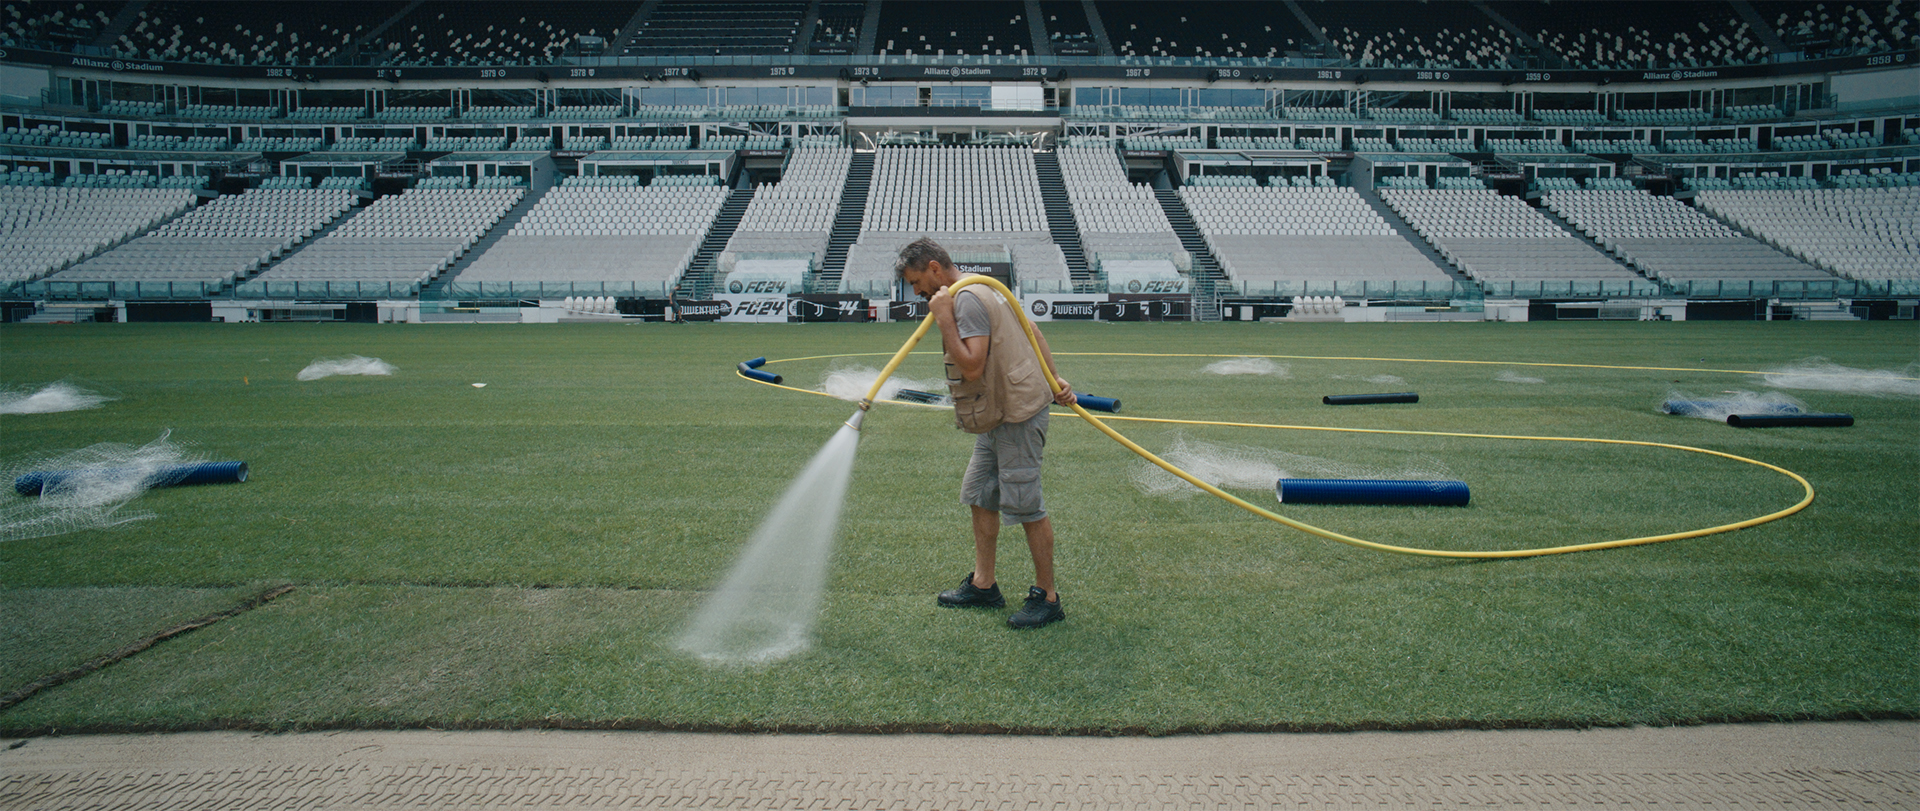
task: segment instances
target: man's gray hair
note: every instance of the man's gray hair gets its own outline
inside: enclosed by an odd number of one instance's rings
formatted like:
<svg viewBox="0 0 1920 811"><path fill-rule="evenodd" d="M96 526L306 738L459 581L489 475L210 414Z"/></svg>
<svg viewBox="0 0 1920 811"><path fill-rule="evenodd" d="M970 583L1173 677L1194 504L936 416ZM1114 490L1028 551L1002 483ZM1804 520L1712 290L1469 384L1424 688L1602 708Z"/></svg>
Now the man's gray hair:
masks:
<svg viewBox="0 0 1920 811"><path fill-rule="evenodd" d="M908 270L922 270L931 262L936 261L945 266L952 266L952 261L947 251L933 239L924 236L903 247L896 261L894 269L897 278L904 278L904 273Z"/></svg>

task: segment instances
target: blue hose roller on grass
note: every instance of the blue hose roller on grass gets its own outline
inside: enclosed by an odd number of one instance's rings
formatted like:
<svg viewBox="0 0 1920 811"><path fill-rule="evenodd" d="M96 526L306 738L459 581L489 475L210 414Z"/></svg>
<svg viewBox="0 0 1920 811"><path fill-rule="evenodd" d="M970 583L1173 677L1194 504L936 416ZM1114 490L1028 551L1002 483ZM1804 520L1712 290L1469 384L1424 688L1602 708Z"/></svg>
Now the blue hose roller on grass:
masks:
<svg viewBox="0 0 1920 811"><path fill-rule="evenodd" d="M1276 483L1276 496L1282 504L1357 504L1380 505L1466 506L1471 498L1467 483L1455 480L1386 480L1281 478Z"/></svg>
<svg viewBox="0 0 1920 811"><path fill-rule="evenodd" d="M784 381L781 375L762 371L758 368L766 363L766 358L762 356L738 364L737 368L740 374L754 380L774 384L780 384Z"/></svg>
<svg viewBox="0 0 1920 811"><path fill-rule="evenodd" d="M1323 404L1330 405L1347 405L1393 403L1419 403L1418 393L1412 392L1394 393L1328 395L1323 397Z"/></svg>
<svg viewBox="0 0 1920 811"><path fill-rule="evenodd" d="M247 462L229 461L159 467L150 474L146 486L157 487L246 482L248 475ZM14 484L17 493L24 496L39 496L47 489L56 489L63 484L91 476L116 477L140 472L133 468L114 468L101 470L35 471L17 477Z"/></svg>

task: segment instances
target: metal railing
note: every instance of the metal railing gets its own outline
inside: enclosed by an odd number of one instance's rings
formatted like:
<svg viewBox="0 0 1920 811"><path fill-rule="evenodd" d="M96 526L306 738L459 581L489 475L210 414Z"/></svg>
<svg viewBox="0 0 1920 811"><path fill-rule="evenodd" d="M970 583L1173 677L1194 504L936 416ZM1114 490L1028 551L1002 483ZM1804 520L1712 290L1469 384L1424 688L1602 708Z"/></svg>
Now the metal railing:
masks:
<svg viewBox="0 0 1920 811"><path fill-rule="evenodd" d="M1479 283L1467 282L1332 280L1219 281L1210 292L1214 297L1287 299L1297 296L1334 296L1372 302L1504 299L1556 299L1575 298L1824 301L1859 298L1920 298L1920 280L1700 280L1671 283L1611 279L1607 280L1540 280ZM670 298L673 284L662 281L620 281L592 282L534 281L452 282L423 288L419 283L350 281L249 281L233 287L211 282L101 281L38 281L0 285L0 298L42 301L122 301L267 300L310 301L562 299L571 296L605 296L640 299ZM853 293L873 298L891 298L896 290L892 280L838 283L831 289L816 289L816 277L808 276L801 293ZM1079 288L1071 280L1023 280L1017 286L1023 294L1061 295L1104 292Z"/></svg>

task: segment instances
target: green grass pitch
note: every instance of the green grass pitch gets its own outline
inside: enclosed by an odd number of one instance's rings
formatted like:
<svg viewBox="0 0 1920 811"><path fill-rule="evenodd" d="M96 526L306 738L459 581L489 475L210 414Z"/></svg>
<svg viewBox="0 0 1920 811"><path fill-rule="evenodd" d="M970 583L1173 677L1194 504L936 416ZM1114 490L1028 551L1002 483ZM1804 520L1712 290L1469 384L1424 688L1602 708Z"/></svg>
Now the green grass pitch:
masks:
<svg viewBox="0 0 1920 811"><path fill-rule="evenodd" d="M94 410L0 417L0 458L170 437L206 457L248 461L249 483L154 490L134 504L157 517L120 526L0 544L0 694L283 583L293 592L1 709L0 735L115 729L548 726L768 730L1003 730L1087 733L1654 724L1733 719L1916 717L1920 705L1920 399L1789 389L1816 410L1854 413L1853 428L1739 429L1653 411L1668 392L1770 391L1758 377L1720 372L1521 366L1530 362L1754 371L1819 355L1851 368L1904 370L1920 356L1920 331L1911 322L1788 323L1279 325L1054 323L1045 329L1066 376L1081 390L1124 400L1127 416L1672 442L1752 457L1807 476L1819 497L1796 516L1729 534L1616 550L1501 562L1435 560L1360 550L1284 528L1202 495L1177 501L1143 495L1129 478L1137 458L1068 414L1055 415L1044 472L1069 620L1036 632L1010 632L1003 612L939 610L932 596L966 574L972 552L957 483L969 442L940 412L882 405L868 418L813 649L769 668L711 668L673 650L674 635L799 469L852 412L850 403L767 388L734 375L744 358L892 352L912 325L92 325L0 327L0 384L16 389L62 380L117 398ZM1470 508L1275 507L1290 517L1370 540L1442 549L1515 549L1658 534L1738 521L1793 505L1801 488L1776 472L1697 454L1638 447L1114 423L1152 451L1180 436L1373 466L1434 459L1474 488ZM1285 359L1286 377L1203 375L1210 360L1077 353L1172 353L1480 360L1496 365ZM354 354L385 359L395 376L294 379L311 360ZM1325 393L1417 390L1419 405L1326 407ZM882 364L878 355L769 365L799 387L813 387L833 363ZM1000 579L1019 593L1031 571L1017 529L1002 537ZM937 378L937 357L916 354L901 373ZM1503 382L1506 370L1544 382Z"/></svg>

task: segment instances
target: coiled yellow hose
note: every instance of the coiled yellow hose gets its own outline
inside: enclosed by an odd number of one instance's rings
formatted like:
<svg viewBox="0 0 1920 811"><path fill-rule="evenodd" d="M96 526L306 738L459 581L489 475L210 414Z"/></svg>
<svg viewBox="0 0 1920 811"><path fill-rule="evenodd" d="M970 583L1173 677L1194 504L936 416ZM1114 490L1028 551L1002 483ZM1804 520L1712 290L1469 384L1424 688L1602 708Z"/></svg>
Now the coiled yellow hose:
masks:
<svg viewBox="0 0 1920 811"><path fill-rule="evenodd" d="M1728 453L1684 445L1631 440L1324 427L1157 418L1111 417L1105 419L1122 421L1209 426L1556 442L1569 442L1649 447L1705 454L1758 466L1791 478L1803 488L1804 495L1797 503L1778 511L1734 523L1668 534L1543 548L1494 551L1461 551L1422 549L1368 541L1307 524L1252 504L1192 475L1143 448L1077 404L1068 407L1101 432L1148 461L1211 494L1256 515L1306 533L1353 546L1385 552L1445 558L1492 559L1532 557L1599 550L1700 537L1739 530L1780 519L1801 511L1813 501L1816 491L1800 474L1768 463ZM859 406L863 411L870 408L883 385L934 323L929 315L887 363ZM950 287L950 293L974 284L988 285L1009 301L1036 355L1046 364L1033 328L1010 290L989 276L968 276ZM762 381L764 385L812 394L817 392ZM1056 377L1049 368L1048 386L1058 393Z"/></svg>

